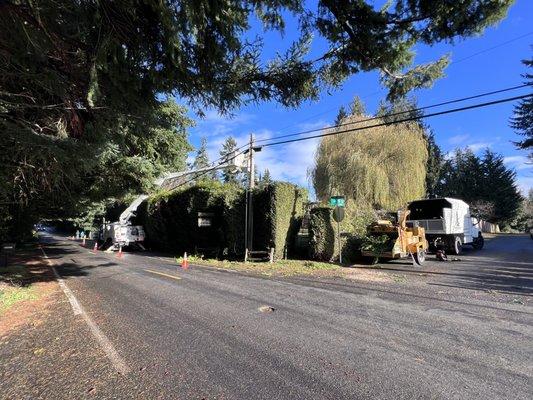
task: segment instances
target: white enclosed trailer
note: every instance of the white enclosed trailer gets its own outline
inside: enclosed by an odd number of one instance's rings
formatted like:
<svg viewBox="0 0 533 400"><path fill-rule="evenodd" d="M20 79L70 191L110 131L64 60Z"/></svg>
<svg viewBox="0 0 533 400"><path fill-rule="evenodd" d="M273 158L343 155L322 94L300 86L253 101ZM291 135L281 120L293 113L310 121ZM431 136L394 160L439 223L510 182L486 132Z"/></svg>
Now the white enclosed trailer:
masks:
<svg viewBox="0 0 533 400"><path fill-rule="evenodd" d="M477 249L481 249L484 244L484 240L478 225L478 220L470 215L470 208L468 204L461 200L452 198L436 198L434 199L424 199L411 202L407 207L410 211L409 219L410 223L424 228L426 233L426 238L433 249L444 249L455 254L460 254L463 245L471 245Z"/></svg>

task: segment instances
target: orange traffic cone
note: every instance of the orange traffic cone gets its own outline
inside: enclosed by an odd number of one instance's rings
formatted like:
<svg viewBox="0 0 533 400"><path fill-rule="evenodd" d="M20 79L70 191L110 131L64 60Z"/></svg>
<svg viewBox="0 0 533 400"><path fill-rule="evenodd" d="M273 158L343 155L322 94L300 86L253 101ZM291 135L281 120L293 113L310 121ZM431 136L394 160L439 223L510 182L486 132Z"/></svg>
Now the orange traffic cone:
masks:
<svg viewBox="0 0 533 400"><path fill-rule="evenodd" d="M118 259L119 258L122 258L123 255L122 250L122 246L119 246L119 250L117 254Z"/></svg>
<svg viewBox="0 0 533 400"><path fill-rule="evenodd" d="M98 245L96 241L95 242L93 249L93 252L96 253L98 249Z"/></svg>
<svg viewBox="0 0 533 400"><path fill-rule="evenodd" d="M184 269L188 269L188 264L187 253L185 252L182 260L181 267Z"/></svg>

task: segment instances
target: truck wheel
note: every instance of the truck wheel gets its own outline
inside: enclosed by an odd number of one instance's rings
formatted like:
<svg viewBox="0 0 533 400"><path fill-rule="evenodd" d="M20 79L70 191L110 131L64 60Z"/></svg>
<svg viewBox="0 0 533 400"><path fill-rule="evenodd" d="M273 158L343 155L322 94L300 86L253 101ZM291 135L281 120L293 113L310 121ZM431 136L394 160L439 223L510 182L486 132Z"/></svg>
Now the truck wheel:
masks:
<svg viewBox="0 0 533 400"><path fill-rule="evenodd" d="M484 246L484 239L482 235L479 235L478 237L473 240L473 248L477 250L481 250Z"/></svg>
<svg viewBox="0 0 533 400"><path fill-rule="evenodd" d="M452 253L455 255L459 255L462 251L462 242L460 237L459 236L455 236L457 237L454 237L454 240L452 248Z"/></svg>
<svg viewBox="0 0 533 400"><path fill-rule="evenodd" d="M412 256L414 256L414 261L421 267L424 262L426 257L426 253L425 250L421 249L418 249L416 253Z"/></svg>

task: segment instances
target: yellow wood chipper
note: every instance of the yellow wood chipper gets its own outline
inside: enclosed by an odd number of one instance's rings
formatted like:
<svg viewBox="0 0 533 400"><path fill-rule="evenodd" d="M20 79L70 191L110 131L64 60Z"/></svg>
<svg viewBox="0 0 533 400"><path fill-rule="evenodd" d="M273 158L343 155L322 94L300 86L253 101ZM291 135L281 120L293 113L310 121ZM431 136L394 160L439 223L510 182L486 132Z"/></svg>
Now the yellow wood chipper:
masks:
<svg viewBox="0 0 533 400"><path fill-rule="evenodd" d="M374 222L367 227L367 231L368 241L362 247L362 255L370 261L376 262L380 259L395 259L408 257L412 257L415 263L422 265L425 260L428 244L425 235L425 230L413 221L405 221L411 211L408 210L399 212L399 221L395 222L388 220L379 220Z"/></svg>

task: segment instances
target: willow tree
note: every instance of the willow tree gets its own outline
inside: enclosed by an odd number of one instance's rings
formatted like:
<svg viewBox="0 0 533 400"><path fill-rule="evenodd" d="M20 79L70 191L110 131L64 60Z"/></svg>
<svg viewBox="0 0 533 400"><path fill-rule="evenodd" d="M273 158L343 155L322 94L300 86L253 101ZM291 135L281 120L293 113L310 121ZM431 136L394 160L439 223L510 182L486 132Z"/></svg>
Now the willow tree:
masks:
<svg viewBox="0 0 533 400"><path fill-rule="evenodd" d="M312 177L315 190L319 199L325 200L332 195L344 195L348 197L348 202L360 209L385 209L394 210L417 198L423 197L425 193L426 165L428 155L424 129L416 122L399 123L364 129L360 129L382 123L382 119L363 121L369 117L352 115L343 119L343 126L326 132L338 134L323 137L317 149Z"/></svg>

